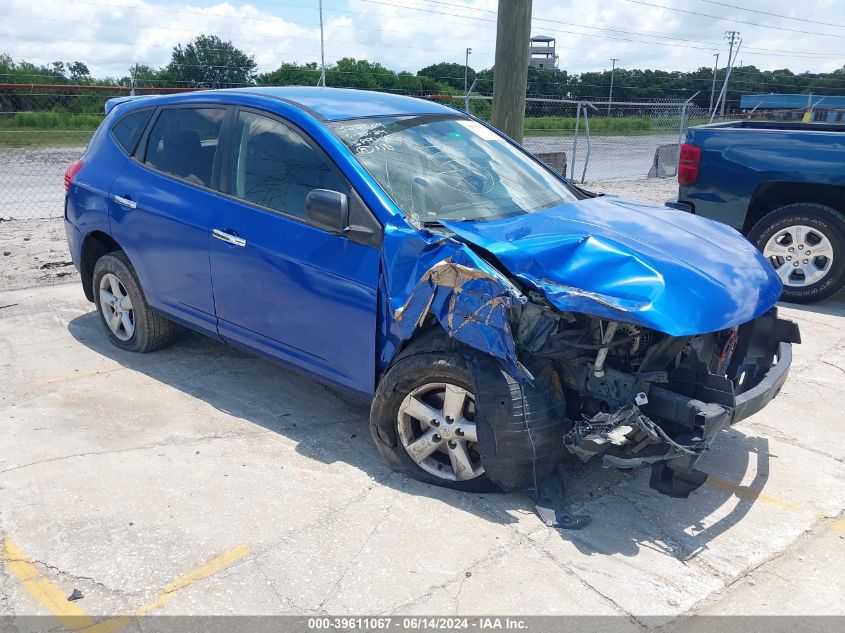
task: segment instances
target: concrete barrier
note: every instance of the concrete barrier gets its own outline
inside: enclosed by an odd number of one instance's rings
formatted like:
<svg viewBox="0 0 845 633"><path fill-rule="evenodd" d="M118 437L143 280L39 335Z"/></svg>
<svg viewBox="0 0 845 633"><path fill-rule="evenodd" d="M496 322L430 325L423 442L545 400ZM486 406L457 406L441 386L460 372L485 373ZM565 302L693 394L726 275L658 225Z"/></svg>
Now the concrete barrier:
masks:
<svg viewBox="0 0 845 633"><path fill-rule="evenodd" d="M680 149L680 144L675 143L657 146L652 166L648 173L648 178L663 178L676 176Z"/></svg>
<svg viewBox="0 0 845 633"><path fill-rule="evenodd" d="M562 175L566 176L567 168L567 161L566 152L560 151L553 152L535 153L534 155Z"/></svg>

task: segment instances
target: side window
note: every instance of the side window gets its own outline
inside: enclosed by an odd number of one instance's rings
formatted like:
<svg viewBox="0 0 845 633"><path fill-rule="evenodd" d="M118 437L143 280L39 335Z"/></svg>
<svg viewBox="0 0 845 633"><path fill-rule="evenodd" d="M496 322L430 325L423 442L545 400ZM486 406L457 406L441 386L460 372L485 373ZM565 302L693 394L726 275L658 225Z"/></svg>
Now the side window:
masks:
<svg viewBox="0 0 845 633"><path fill-rule="evenodd" d="M192 183L210 187L214 162L221 130L226 113L225 109L213 108L175 108L162 110L150 133L145 158L145 162L154 168Z"/></svg>
<svg viewBox="0 0 845 633"><path fill-rule="evenodd" d="M125 116L112 126L111 132L115 140L127 154L132 154L138 141L150 118L154 110L148 109L131 113Z"/></svg>
<svg viewBox="0 0 845 633"><path fill-rule="evenodd" d="M268 117L248 112L240 112L235 130L231 180L231 190L232 194L247 201L297 217L304 217L306 197L311 190L318 188L335 190L350 194L350 189L336 167L328 162L301 134L284 124Z"/></svg>

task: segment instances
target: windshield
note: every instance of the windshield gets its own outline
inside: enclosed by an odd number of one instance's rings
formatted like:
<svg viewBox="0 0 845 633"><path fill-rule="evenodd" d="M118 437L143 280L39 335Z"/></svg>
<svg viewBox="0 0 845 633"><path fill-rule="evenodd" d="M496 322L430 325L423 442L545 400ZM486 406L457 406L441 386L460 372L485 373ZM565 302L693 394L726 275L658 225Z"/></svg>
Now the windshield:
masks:
<svg viewBox="0 0 845 633"><path fill-rule="evenodd" d="M419 222L426 223L494 218L537 210L578 199L566 184L494 131L470 118L430 116L392 116L340 121L329 124L335 133L355 155L357 159L405 214Z"/></svg>

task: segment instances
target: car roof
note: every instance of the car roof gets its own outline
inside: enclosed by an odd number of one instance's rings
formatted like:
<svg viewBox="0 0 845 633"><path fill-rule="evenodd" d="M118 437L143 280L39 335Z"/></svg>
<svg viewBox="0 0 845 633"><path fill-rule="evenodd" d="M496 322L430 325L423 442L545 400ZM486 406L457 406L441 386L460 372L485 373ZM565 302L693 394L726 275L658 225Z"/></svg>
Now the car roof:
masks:
<svg viewBox="0 0 845 633"><path fill-rule="evenodd" d="M335 120L388 115L456 114L456 110L430 100L380 92L352 89L320 87L272 87L257 86L242 88L189 92L153 97L152 99L162 104L173 104L194 101L201 95L213 95L215 101L225 101L226 94L265 98L269 101L282 101L305 110L322 120ZM118 103L128 99L121 98L113 100ZM140 98L137 101L148 101Z"/></svg>

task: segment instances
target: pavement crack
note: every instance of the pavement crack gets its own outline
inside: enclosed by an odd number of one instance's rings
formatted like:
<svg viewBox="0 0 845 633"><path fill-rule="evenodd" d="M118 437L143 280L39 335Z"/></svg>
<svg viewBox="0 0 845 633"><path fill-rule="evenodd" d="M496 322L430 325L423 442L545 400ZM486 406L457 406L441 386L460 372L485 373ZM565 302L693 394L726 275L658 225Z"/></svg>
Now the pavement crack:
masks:
<svg viewBox="0 0 845 633"><path fill-rule="evenodd" d="M80 458L113 454L120 454L170 446L188 446L221 439L228 439L242 437L258 436L275 432L271 430L263 429L259 431L239 432L216 434L181 440L165 441L158 442L122 449L83 452L39 460L11 467L0 471L0 475L44 464Z"/></svg>
<svg viewBox="0 0 845 633"><path fill-rule="evenodd" d="M381 517L371 529L341 574L326 593L324 598L317 607L317 613L326 614L324 608L326 604L335 594L337 589L346 577L361 554L374 535L390 516L390 511L396 502L396 497L394 497L383 511Z"/></svg>
<svg viewBox="0 0 845 633"><path fill-rule="evenodd" d="M567 564L557 559L538 544L529 542L529 545L554 565L560 568L568 575L583 586L597 595L608 603L612 608L625 617L633 624L643 630L647 630L651 629L636 616L628 611L614 599L593 585L579 574Z"/></svg>
<svg viewBox="0 0 845 633"><path fill-rule="evenodd" d="M253 558L252 561L259 573L264 579L273 594L281 601L288 604L289 607L301 613L317 613L315 610L299 605L287 596L280 592L259 562L257 558Z"/></svg>
<svg viewBox="0 0 845 633"><path fill-rule="evenodd" d="M838 370L844 374L845 374L845 369L834 363L825 360L821 360L821 363L825 364Z"/></svg>
<svg viewBox="0 0 845 633"><path fill-rule="evenodd" d="M70 580L76 583L89 583L99 588L106 593L126 599L131 598L135 599L143 596L143 592L131 592L112 588L90 576L75 574L62 569L59 567L38 559L20 559L10 558L5 561L10 562L29 563L44 570L52 572L57 575Z"/></svg>

